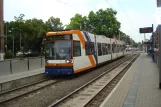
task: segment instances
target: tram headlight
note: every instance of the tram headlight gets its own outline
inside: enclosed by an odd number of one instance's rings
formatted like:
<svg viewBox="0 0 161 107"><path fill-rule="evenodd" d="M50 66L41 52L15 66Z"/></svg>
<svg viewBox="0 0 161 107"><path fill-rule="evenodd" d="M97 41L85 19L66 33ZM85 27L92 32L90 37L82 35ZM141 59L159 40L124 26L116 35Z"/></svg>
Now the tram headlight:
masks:
<svg viewBox="0 0 161 107"><path fill-rule="evenodd" d="M70 60L65 60L66 63L71 63L73 61L69 59Z"/></svg>

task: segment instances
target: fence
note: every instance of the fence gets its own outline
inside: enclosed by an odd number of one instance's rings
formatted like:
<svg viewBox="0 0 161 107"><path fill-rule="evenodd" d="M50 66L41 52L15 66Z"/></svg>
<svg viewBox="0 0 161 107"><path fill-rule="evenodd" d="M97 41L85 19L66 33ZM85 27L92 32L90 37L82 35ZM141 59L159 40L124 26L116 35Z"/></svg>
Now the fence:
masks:
<svg viewBox="0 0 161 107"><path fill-rule="evenodd" d="M36 69L43 68L45 63L44 64L45 60L44 57L37 57L35 58L31 58L20 60L10 60L0 61L0 75L12 74L15 73L28 71Z"/></svg>

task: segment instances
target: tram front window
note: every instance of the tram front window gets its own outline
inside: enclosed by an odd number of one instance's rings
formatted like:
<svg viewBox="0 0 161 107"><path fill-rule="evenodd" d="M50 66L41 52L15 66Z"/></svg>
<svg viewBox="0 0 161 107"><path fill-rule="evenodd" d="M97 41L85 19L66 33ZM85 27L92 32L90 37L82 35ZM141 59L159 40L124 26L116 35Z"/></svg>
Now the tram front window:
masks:
<svg viewBox="0 0 161 107"><path fill-rule="evenodd" d="M57 60L71 59L72 57L72 42L70 41L53 41L55 42L50 42L46 43L46 59Z"/></svg>

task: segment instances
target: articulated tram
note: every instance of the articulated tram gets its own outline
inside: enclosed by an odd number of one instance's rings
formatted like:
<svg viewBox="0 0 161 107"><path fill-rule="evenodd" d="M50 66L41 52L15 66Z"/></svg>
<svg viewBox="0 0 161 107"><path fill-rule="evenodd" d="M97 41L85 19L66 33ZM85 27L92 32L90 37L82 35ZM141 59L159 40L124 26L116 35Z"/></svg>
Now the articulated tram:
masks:
<svg viewBox="0 0 161 107"><path fill-rule="evenodd" d="M45 51L45 73L49 74L50 75L69 75L79 73L98 66L111 60L114 60L122 56L124 56L125 52L125 42L114 39L108 38L106 36L100 35L95 35L91 33L85 31L75 30L66 30L68 31L49 32L46 34Z"/></svg>

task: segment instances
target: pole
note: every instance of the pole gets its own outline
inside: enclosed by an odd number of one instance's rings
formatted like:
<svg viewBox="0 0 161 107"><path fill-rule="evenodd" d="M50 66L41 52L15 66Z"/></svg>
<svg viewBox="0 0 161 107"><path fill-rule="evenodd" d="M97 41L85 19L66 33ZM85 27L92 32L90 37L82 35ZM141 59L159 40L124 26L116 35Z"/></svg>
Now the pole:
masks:
<svg viewBox="0 0 161 107"><path fill-rule="evenodd" d="M6 53L7 51L7 21L6 23Z"/></svg>
<svg viewBox="0 0 161 107"><path fill-rule="evenodd" d="M13 57L14 55L14 35L12 30L13 42Z"/></svg>
<svg viewBox="0 0 161 107"><path fill-rule="evenodd" d="M159 64L160 64L161 64L161 45L160 47L161 43L161 25L158 25L158 29L159 41ZM161 66L159 65L159 87L161 90Z"/></svg>
<svg viewBox="0 0 161 107"><path fill-rule="evenodd" d="M4 24L3 20L4 16L4 9L3 11L4 7L3 4L4 6L4 0L0 0L0 36L4 36ZM2 37L0 37L0 53L5 53L4 52L4 38ZM1 55L2 54L0 54L0 55Z"/></svg>
<svg viewBox="0 0 161 107"><path fill-rule="evenodd" d="M119 32L119 41L120 39L120 30Z"/></svg>
<svg viewBox="0 0 161 107"><path fill-rule="evenodd" d="M154 63L154 38L153 27L153 23L152 25L152 60Z"/></svg>
<svg viewBox="0 0 161 107"><path fill-rule="evenodd" d="M145 40L145 32L144 35L144 51L146 52Z"/></svg>
<svg viewBox="0 0 161 107"><path fill-rule="evenodd" d="M20 52L21 50L21 29L20 31Z"/></svg>

